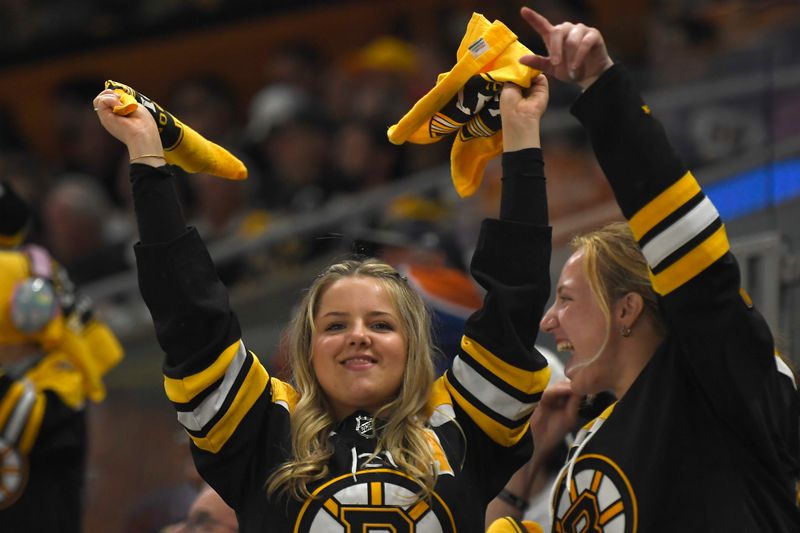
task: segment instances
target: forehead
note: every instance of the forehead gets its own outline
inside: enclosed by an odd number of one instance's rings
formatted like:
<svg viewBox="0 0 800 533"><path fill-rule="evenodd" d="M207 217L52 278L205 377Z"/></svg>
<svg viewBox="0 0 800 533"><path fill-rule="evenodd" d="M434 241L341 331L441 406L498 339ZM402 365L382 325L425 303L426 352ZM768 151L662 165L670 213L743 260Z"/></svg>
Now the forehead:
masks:
<svg viewBox="0 0 800 533"><path fill-rule="evenodd" d="M584 270L584 254L582 249L577 250L568 258L563 267L560 275L558 284L559 288L563 287L568 288L585 286L587 282Z"/></svg>
<svg viewBox="0 0 800 533"><path fill-rule="evenodd" d="M395 307L393 299L383 282L377 278L366 276L352 276L336 280L322 291L319 301L319 311L344 310L367 308L373 311L392 312Z"/></svg>

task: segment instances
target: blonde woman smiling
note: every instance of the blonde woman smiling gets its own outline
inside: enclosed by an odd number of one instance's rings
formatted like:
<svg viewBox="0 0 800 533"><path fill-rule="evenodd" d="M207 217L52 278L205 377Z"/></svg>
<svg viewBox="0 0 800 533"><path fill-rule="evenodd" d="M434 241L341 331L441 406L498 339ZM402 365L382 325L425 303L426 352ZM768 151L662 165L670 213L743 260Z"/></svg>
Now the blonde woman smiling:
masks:
<svg viewBox="0 0 800 533"><path fill-rule="evenodd" d="M184 225L154 119L141 108L125 118L112 113L119 100L113 92L103 91L93 102L104 128L127 145L132 162L131 179L141 241L136 247L141 292L153 316L158 339L166 354L164 365L166 391L191 439L195 461L201 474L235 511L242 531L313 532L356 531L483 532L485 506L532 453L527 421L550 375L545 360L534 348L537 326L549 294L550 230L548 224L538 125L548 100L547 79L538 76L528 91L508 84L499 97L505 149L503 195L499 219L485 220L472 264L472 274L487 291L483 307L468 320L461 349L447 375L434 382L429 318L421 298L393 268L374 260L347 260L330 266L316 278L297 309L289 330L289 354L293 376L292 384L270 377L256 355L245 349L238 322L206 250L195 230Z"/></svg>

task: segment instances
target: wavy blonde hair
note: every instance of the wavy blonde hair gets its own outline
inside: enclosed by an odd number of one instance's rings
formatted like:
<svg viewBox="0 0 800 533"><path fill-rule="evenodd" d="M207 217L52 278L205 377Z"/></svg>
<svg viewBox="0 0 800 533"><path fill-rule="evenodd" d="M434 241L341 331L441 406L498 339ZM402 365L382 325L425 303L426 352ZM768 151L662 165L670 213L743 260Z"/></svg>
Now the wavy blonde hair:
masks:
<svg viewBox="0 0 800 533"><path fill-rule="evenodd" d="M644 301L643 314L650 318L658 335L666 335L667 327L658 302L658 297L651 284L648 265L627 223L623 222L613 222L599 229L573 237L570 243L573 250L583 252L583 270L591 290L606 320L607 326L605 340L595 356L584 364L589 365L598 358L605 348L610 338L612 321L611 308L614 302L630 293L638 293Z"/></svg>
<svg viewBox="0 0 800 533"><path fill-rule="evenodd" d="M373 259L343 261L330 266L316 278L295 312L289 326L287 351L294 384L300 396L291 416L292 459L279 466L269 477L266 484L268 496L284 493L302 502L311 496L308 485L329 476L328 462L334 451L328 437L337 422L313 370L311 359L311 345L315 318L322 295L333 282L346 277L365 277L377 279L383 286L394 304L400 318L407 347L407 362L401 385L394 398L372 415L383 424L378 428L375 455L388 450L400 469L419 483L422 495L429 498L437 479L429 433L425 426L428 415L427 402L435 376L434 372L430 317L421 297L392 266Z"/></svg>

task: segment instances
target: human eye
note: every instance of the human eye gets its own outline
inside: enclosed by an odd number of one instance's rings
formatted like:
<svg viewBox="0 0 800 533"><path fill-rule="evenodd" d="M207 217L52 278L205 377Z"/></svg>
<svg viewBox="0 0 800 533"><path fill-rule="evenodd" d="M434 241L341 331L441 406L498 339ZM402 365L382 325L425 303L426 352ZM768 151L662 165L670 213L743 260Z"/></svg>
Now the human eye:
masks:
<svg viewBox="0 0 800 533"><path fill-rule="evenodd" d="M394 326L390 323L386 321L378 321L372 324L373 329L377 330L378 331L394 331Z"/></svg>
<svg viewBox="0 0 800 533"><path fill-rule="evenodd" d="M324 328L324 331L328 331L332 332L339 331L343 330L345 327L344 323L339 321L334 321L326 324Z"/></svg>

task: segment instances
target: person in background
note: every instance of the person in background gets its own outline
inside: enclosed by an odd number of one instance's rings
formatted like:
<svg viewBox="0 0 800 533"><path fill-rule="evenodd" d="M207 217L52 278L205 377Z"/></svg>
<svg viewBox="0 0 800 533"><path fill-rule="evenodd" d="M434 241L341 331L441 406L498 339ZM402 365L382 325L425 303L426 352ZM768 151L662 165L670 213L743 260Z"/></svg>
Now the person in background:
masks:
<svg viewBox="0 0 800 533"><path fill-rule="evenodd" d="M210 533L237 533L239 529L236 514L211 487L206 486L194 500L189 510L186 519L177 524L163 529L161 533L193 533L197 532Z"/></svg>
<svg viewBox="0 0 800 533"><path fill-rule="evenodd" d="M78 297L64 269L41 247L23 243L30 213L19 197L10 193L7 184L3 184L4 194L0 195L0 242L14 244L0 249L0 528L7 533L24 533L37 531L78 533L82 531L83 495L87 445L87 401L99 402L106 396L102 378L122 358L122 348L112 331L93 315L90 300Z"/></svg>
<svg viewBox="0 0 800 533"><path fill-rule="evenodd" d="M717 210L670 146L663 129L641 97L624 67L611 61L600 31L578 23L553 24L531 9L523 8L522 16L544 40L549 56L523 56L521 62L560 80L579 84L584 91L571 110L588 132L595 153L628 223L617 222L573 239L573 253L561 271L554 302L541 321L541 330L554 335L559 352L569 355L565 371L571 386L546 391L536 413L545 424L532 424L536 445L563 436L564 425L557 421L574 407L574 397L612 390L618 400L585 427L577 437L552 491L553 531L581 531L792 532L800 530L797 489L800 466L798 443L799 402L791 370L777 355L770 329L740 284L739 270Z"/></svg>
<svg viewBox="0 0 800 533"><path fill-rule="evenodd" d="M271 377L254 354L246 349L236 314L229 308L228 295L196 230L186 228L152 115L140 108L125 118L112 113L120 98L111 91L103 91L93 100L101 124L128 147L134 200L141 241L136 247L141 292L153 316L159 342L167 355L164 365L166 391L191 439L194 459L202 476L236 512L240 527L248 531L315 531L344 528L407 529L410 521L420 533L439 531L483 532L485 507L509 477L532 454L528 419L550 374L545 359L534 348L536 325L549 294L550 242L538 125L547 103L547 80L539 76L528 91L507 84L500 99L504 134L505 194L498 219L486 220L472 263L472 274L487 291L482 308L467 320L464 339L450 371L435 381L431 352L430 323L422 300L395 269L377 260L345 260L322 271L305 295L289 329L292 384Z"/></svg>

